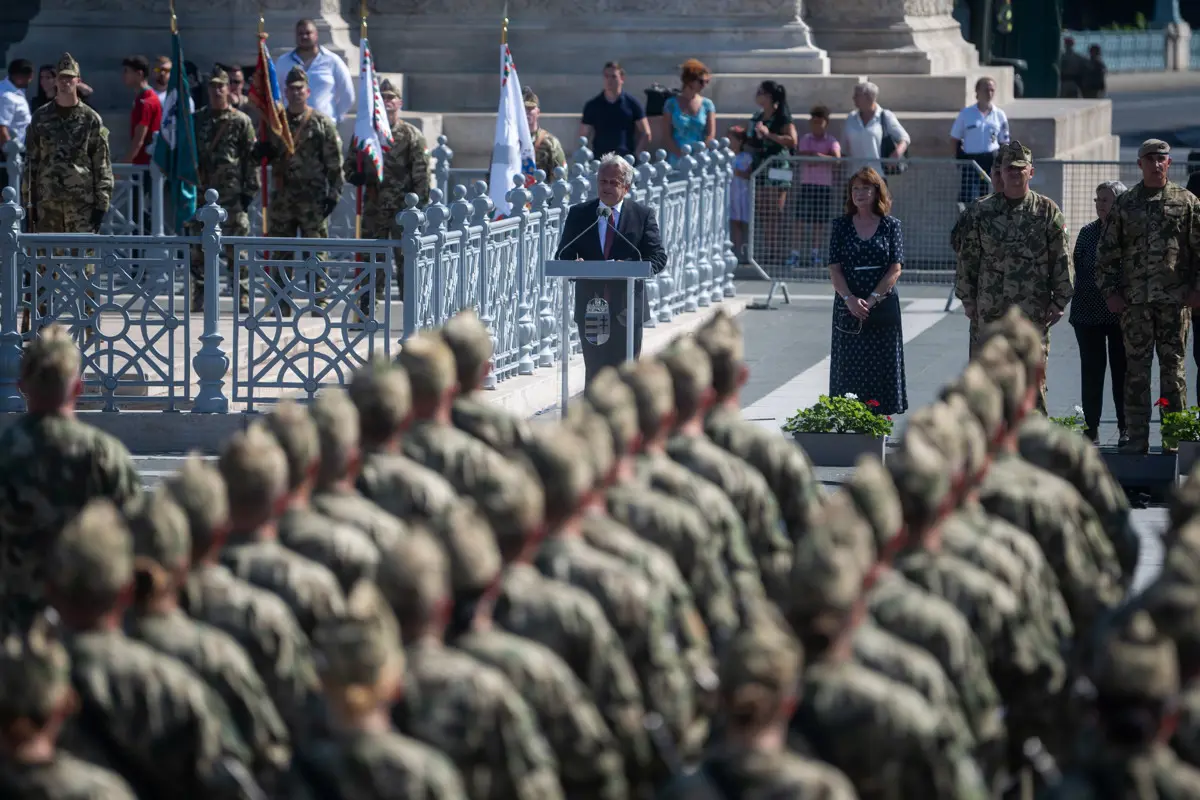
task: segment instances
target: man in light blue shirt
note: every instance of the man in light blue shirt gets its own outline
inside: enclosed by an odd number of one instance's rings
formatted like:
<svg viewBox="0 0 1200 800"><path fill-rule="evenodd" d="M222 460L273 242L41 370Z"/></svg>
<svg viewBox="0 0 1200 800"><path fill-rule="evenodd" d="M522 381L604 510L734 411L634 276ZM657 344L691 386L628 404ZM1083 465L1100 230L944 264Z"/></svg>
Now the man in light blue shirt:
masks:
<svg viewBox="0 0 1200 800"><path fill-rule="evenodd" d="M25 91L33 80L35 73L33 63L25 59L16 59L9 64L8 77L0 82L0 189L8 184L4 150L9 140L14 141L23 146L26 132L31 120L31 112Z"/></svg>
<svg viewBox="0 0 1200 800"><path fill-rule="evenodd" d="M318 32L314 20L302 19L296 25L296 48L280 57L275 66L277 75L281 77L287 75L293 67L300 67L307 75L310 93L307 105L339 122L355 107L356 99L354 86L348 67L342 59L318 44Z"/></svg>
<svg viewBox="0 0 1200 800"><path fill-rule="evenodd" d="M964 108L958 115L952 126L950 134L955 146L955 158L973 161L979 168L963 165L959 202L966 204L986 193L983 177L991 172L994 157L1000 146L1010 141L1009 123L1006 114L993 103L996 92L996 81L989 77L980 77L975 86L977 102Z"/></svg>

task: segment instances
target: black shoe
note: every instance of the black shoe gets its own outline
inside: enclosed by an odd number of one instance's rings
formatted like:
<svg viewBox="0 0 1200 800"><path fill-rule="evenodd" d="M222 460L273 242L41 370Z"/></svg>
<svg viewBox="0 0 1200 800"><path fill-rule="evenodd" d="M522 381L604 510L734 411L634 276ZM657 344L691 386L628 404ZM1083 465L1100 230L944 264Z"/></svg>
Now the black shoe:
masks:
<svg viewBox="0 0 1200 800"><path fill-rule="evenodd" d="M1129 436L1127 431L1122 428L1119 432L1118 442L1118 446L1123 446L1129 442Z"/></svg>

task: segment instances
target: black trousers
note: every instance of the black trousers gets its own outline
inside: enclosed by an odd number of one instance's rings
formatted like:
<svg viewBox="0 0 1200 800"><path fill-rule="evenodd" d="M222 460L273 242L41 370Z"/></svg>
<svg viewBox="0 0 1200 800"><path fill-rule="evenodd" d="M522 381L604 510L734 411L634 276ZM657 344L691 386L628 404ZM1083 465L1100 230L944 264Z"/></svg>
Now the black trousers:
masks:
<svg viewBox="0 0 1200 800"><path fill-rule="evenodd" d="M1102 412L1106 369L1111 369L1112 391L1119 430L1125 430L1124 388L1126 369L1126 357L1122 332L1118 324L1092 326L1080 325L1074 327L1080 353L1081 383L1081 399L1088 436L1096 435Z"/></svg>
<svg viewBox="0 0 1200 800"><path fill-rule="evenodd" d="M584 327L582 318L576 318L576 324L581 334L580 338L586 373L585 385L589 385L600 371L609 366L617 367L625 362L627 353L626 328L614 314L610 320L611 332L607 341L600 345L595 345L588 341L582 334ZM643 321L639 318L636 322L634 330L634 357L640 356L643 336Z"/></svg>

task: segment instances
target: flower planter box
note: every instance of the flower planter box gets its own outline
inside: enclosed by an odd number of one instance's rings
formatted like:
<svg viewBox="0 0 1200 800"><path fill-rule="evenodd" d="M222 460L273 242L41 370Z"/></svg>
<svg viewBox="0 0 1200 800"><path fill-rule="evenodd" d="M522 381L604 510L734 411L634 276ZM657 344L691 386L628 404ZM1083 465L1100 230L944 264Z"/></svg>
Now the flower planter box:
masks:
<svg viewBox="0 0 1200 800"><path fill-rule="evenodd" d="M1194 441L1178 441L1177 458L1177 476L1184 479L1191 471L1197 460L1200 459L1200 442Z"/></svg>
<svg viewBox="0 0 1200 800"><path fill-rule="evenodd" d="M805 451L813 465L817 467L853 467L861 456L869 454L877 456L882 461L884 457L887 437L876 437L865 434L845 433L823 433L793 432L792 435L797 444Z"/></svg>

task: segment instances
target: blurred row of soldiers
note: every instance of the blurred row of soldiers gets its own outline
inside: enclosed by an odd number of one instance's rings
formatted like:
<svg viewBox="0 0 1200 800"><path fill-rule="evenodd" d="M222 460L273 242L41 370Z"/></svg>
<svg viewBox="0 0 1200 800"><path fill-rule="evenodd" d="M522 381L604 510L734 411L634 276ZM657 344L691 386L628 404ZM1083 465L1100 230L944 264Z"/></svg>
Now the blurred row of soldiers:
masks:
<svg viewBox="0 0 1200 800"><path fill-rule="evenodd" d="M1041 332L1015 309L980 330L976 358L933 406L918 411L886 463L863 458L845 487L827 495L801 448L741 417L739 394L749 375L737 321L720 312L657 356L603 371L562 421L531 425L488 403L480 391L494 355L490 332L470 312L407 339L395 363L371 361L307 408L288 400L225 443L215 466L195 456L155 491L146 492L124 447L75 418L81 355L63 330L50 326L26 346L19 380L29 411L0 435L0 576L6 637L0 651L0 792L5 796L541 799L679 797L984 798L1045 792L1056 797L1200 797L1200 726L1181 684L1200 671L1199 481L1186 484L1174 512L1165 573L1147 592L1127 597L1140 550L1127 500L1087 440L1033 412L1046 365Z"/></svg>
<svg viewBox="0 0 1200 800"><path fill-rule="evenodd" d="M386 79L379 84L392 132L393 145L382 154L381 176L376 175L373 163L361 161L353 144L346 155L334 120L306 105L310 92L306 72L296 66L285 77L286 123L290 132L292 151L271 131L258 138L250 118L231 102L228 74L217 65L207 83L210 103L194 115L200 197L208 187L218 191L218 202L227 215L221 229L228 236L250 235L248 208L262 189L259 170L264 161L272 168L272 185L268 194L268 232L271 236L315 238L328 237L328 220L341 198L344 181L363 187L362 236L367 239L399 237L393 220L410 192L423 203L428 201L431 177L429 152L422 133L399 116L401 100L398 90ZM31 233L85 233L98 231L111 202L114 183L107 131L100 116L78 98L79 65L68 53L58 61L59 90L53 101L35 112L27 134L21 203L28 209ZM193 249L192 310L202 309L204 280L198 248ZM243 311L248 304L245 270L239 277ZM234 268L232 248L227 254L229 270ZM188 234L198 234L197 223L191 223Z"/></svg>

